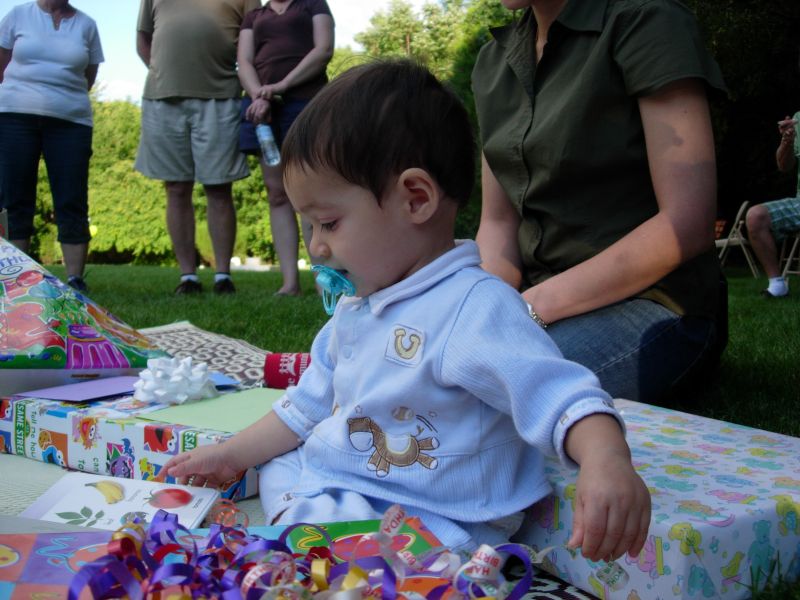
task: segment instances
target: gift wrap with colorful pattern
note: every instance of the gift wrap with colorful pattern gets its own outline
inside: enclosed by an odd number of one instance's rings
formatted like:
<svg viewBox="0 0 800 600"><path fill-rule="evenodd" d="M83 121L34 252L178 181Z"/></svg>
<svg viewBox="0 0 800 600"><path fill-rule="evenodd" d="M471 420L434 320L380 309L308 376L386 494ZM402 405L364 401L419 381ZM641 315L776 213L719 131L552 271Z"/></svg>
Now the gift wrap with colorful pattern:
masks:
<svg viewBox="0 0 800 600"><path fill-rule="evenodd" d="M735 599L751 597L751 589L762 589L769 576L787 581L800 580L800 439L635 402L618 399L615 403L625 420L635 468L652 492L652 520L644 549L636 559L625 556L616 561L628 574L613 582L603 581L602 566L564 548L571 534L577 472L550 461L547 474L556 492L535 506L515 539L538 548L554 545L560 547L549 556L548 571L603 600L667 599Z"/></svg>
<svg viewBox="0 0 800 600"><path fill-rule="evenodd" d="M146 366L148 359L168 355L152 344L146 337L99 306L86 296L66 285L9 242L0 237L0 396L93 378L117 375L135 375Z"/></svg>
<svg viewBox="0 0 800 600"><path fill-rule="evenodd" d="M16 396L0 399L0 451L87 472L126 478L153 479L170 457L198 446L218 443L234 434L225 432L157 422L137 417L169 406L158 402L144 402L128 396L112 400L100 400L82 403L56 401ZM256 495L258 478L255 469L249 469L240 482L232 482L228 488L221 490L223 497L237 499ZM168 476L165 481L173 483L174 479Z"/></svg>
<svg viewBox="0 0 800 600"><path fill-rule="evenodd" d="M106 554L112 532L84 532L70 533L0 534L0 600L30 598L65 598L73 578L82 566ZM361 542L365 536L378 530L380 520L332 523L320 525L330 537L333 543L330 547L333 555L339 562L371 555L376 552L376 543ZM418 519L411 518L406 521L392 539L392 551L408 552L416 556L440 544ZM303 553L316 546L329 546L317 527L303 526L293 529L286 542L293 551ZM440 579L420 577L406 579L405 589L423 594L440 583ZM276 541L286 526L257 526L248 528L247 533ZM202 548L209 531L200 529L191 531L196 544ZM87 588L80 598L92 598Z"/></svg>

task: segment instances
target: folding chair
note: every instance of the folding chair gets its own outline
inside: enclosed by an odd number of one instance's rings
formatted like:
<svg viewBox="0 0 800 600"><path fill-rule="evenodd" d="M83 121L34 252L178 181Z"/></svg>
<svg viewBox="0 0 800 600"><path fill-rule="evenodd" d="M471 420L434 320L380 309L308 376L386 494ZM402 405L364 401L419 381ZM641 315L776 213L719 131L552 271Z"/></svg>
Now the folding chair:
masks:
<svg viewBox="0 0 800 600"><path fill-rule="evenodd" d="M782 276L785 278L788 274L800 275L800 232L797 233L784 239L781 248L780 264L782 267Z"/></svg>
<svg viewBox="0 0 800 600"><path fill-rule="evenodd" d="M738 247L742 249L749 267L754 278L759 277L759 271L748 241L743 232L743 228L745 223L745 216L750 202L746 201L741 204L727 237L721 238L715 241L716 246L719 250L719 258L721 266L725 265L729 250L733 247Z"/></svg>

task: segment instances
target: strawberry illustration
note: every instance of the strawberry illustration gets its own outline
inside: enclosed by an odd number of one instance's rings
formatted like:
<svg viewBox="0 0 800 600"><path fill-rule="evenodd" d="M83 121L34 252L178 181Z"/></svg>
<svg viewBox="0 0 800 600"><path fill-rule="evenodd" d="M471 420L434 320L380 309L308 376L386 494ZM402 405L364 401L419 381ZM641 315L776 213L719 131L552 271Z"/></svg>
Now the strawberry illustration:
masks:
<svg viewBox="0 0 800 600"><path fill-rule="evenodd" d="M192 501L193 495L186 490L175 488L167 488L154 491L146 500L150 504L155 507L162 509L179 508L187 505Z"/></svg>

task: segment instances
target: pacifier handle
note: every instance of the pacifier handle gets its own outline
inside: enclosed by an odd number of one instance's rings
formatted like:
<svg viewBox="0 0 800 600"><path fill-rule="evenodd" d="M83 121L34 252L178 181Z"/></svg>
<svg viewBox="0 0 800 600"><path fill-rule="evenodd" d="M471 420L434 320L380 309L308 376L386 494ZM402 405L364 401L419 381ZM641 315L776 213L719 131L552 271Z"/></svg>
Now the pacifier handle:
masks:
<svg viewBox="0 0 800 600"><path fill-rule="evenodd" d="M336 304L340 295L349 296L354 296L356 291L354 285L342 274L338 271L329 267L322 265L313 265L312 272L316 273L316 283L323 289L323 303L326 313L331 317L334 313Z"/></svg>

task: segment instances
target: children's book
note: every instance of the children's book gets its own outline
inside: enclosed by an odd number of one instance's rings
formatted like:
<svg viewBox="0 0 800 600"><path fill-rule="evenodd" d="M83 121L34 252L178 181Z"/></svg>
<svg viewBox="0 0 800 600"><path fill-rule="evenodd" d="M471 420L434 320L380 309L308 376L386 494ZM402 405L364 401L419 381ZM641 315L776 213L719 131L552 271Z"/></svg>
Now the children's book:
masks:
<svg viewBox="0 0 800 600"><path fill-rule="evenodd" d="M19 516L61 523L73 526L115 530L128 521L138 517L147 524L160 508L177 515L179 523L186 528L198 527L209 510L220 495L216 489L163 483L146 480L125 479L79 472L70 472L60 479L26 509Z"/></svg>

